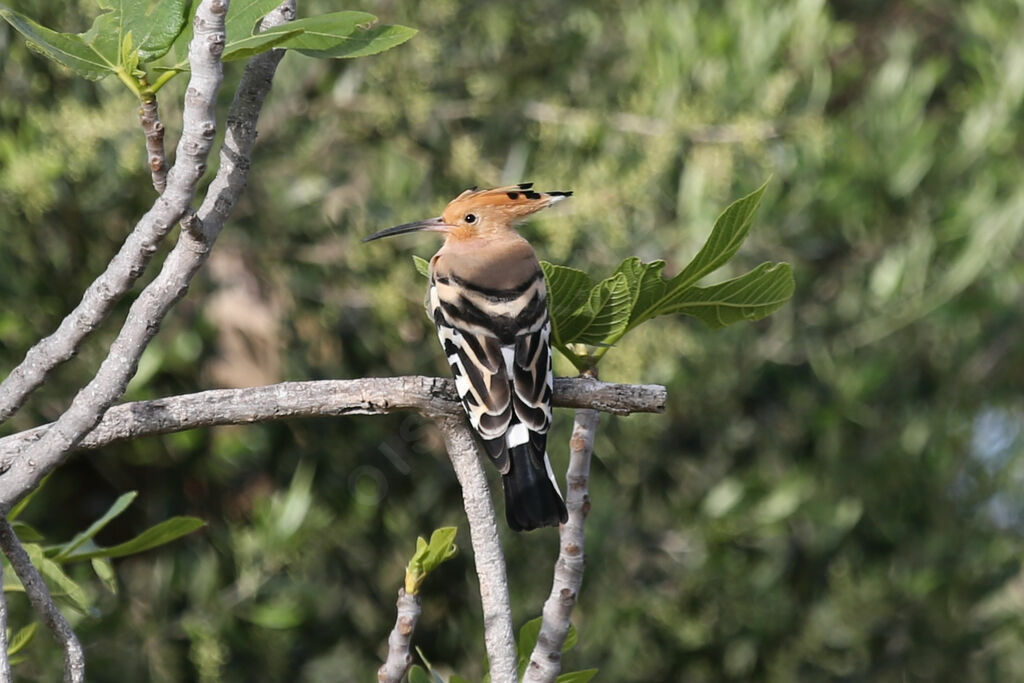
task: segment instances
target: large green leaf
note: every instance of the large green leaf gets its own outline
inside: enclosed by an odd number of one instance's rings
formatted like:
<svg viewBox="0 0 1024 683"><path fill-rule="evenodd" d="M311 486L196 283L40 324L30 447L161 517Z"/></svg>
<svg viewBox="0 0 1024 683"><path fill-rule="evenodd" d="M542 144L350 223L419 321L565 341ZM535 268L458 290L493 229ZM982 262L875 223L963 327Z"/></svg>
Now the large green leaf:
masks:
<svg viewBox="0 0 1024 683"><path fill-rule="evenodd" d="M247 58L267 51L282 44L290 38L302 34L302 29L295 29L260 33L235 41L227 45L222 55L222 61L232 61Z"/></svg>
<svg viewBox="0 0 1024 683"><path fill-rule="evenodd" d="M174 517L155 525L129 541L110 547L99 547L89 541L73 553L63 558L64 561L76 561L99 557L116 558L136 554L173 541L206 525L203 520L192 517Z"/></svg>
<svg viewBox="0 0 1024 683"><path fill-rule="evenodd" d="M79 75L90 80L98 80L116 71L119 52L119 45L109 57L98 52L80 35L56 32L13 10L4 5L0 5L0 16L24 36L31 49L67 67Z"/></svg>
<svg viewBox="0 0 1024 683"><path fill-rule="evenodd" d="M417 33L416 29L400 25L379 25L366 28L357 27L357 30L348 35L341 37L333 47L319 49L298 49L301 53L311 57L324 58L353 58L374 55L397 46L407 41ZM293 47L286 42L284 47Z"/></svg>
<svg viewBox="0 0 1024 683"><path fill-rule="evenodd" d="M792 296L795 286L791 267L786 263L764 263L742 276L708 287L690 287L670 305L661 310L660 314L680 313L697 317L714 330L743 320L752 321L761 319L778 309Z"/></svg>
<svg viewBox="0 0 1024 683"><path fill-rule="evenodd" d="M553 338L556 345L563 347L572 342L575 335L584 326L579 320L583 314L580 309L587 300L593 285L592 278L582 271L568 267L555 265L542 261L541 266L547 282L549 297L549 314L552 320Z"/></svg>
<svg viewBox="0 0 1024 683"><path fill-rule="evenodd" d="M160 0L154 3L149 0L99 0L98 5L105 11L96 18L91 28L81 37L100 54L120 65L128 66L121 57L126 37L130 35L132 55L142 62L154 61L166 54L185 25L187 0Z"/></svg>
<svg viewBox="0 0 1024 683"><path fill-rule="evenodd" d="M329 50L334 48L356 31L360 25L369 25L377 19L374 15L356 11L340 11L296 20L285 25L269 29L265 33L276 33L291 29L301 29L302 34L287 40L285 46L291 49L297 49L305 52Z"/></svg>
<svg viewBox="0 0 1024 683"><path fill-rule="evenodd" d="M691 285L728 262L738 250L748 234L753 218L767 185L768 180L755 191L731 204L717 219L711 234L701 249L691 262L676 276L668 283L672 290L681 289Z"/></svg>

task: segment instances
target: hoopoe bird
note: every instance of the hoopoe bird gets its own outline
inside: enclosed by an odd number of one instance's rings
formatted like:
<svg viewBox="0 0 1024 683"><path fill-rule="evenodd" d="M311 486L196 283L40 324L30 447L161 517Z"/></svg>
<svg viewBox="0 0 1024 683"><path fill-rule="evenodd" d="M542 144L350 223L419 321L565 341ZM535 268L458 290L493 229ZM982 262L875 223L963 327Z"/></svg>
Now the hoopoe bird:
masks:
<svg viewBox="0 0 1024 683"><path fill-rule="evenodd" d="M551 424L553 383L550 342L551 326L548 314L545 280L533 248L513 227L524 218L571 196L572 192L536 192L531 182L486 190L468 189L449 203L441 216L385 229L365 238L363 242L418 231L440 232L446 237L443 246L431 259L427 304L469 421L483 442L486 453L502 474L507 523L516 532L565 523L568 514L546 452L547 433Z"/></svg>

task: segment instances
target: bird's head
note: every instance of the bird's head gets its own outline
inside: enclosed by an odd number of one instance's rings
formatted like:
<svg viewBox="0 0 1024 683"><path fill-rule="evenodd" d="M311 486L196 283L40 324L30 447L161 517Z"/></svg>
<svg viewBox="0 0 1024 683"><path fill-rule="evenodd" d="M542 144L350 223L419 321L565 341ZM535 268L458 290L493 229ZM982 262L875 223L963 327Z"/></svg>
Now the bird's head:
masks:
<svg viewBox="0 0 1024 683"><path fill-rule="evenodd" d="M448 239L463 240L490 234L498 234L511 229L519 221L572 195L571 191L538 192L532 189L533 183L522 183L517 185L481 190L474 188L467 190L451 201L439 217L408 223L383 230L364 238L364 242L395 235L418 231L443 232Z"/></svg>

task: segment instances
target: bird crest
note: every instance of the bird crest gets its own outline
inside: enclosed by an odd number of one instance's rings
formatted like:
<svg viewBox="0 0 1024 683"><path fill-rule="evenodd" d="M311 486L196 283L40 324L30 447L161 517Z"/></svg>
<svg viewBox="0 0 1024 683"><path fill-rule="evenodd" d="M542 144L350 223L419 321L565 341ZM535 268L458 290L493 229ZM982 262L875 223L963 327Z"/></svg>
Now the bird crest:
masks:
<svg viewBox="0 0 1024 683"><path fill-rule="evenodd" d="M448 204L442 215L444 222L460 228L452 232L454 237L469 237L483 230L493 230L512 227L515 223L538 211L553 205L572 195L572 191L559 191L541 192L533 190L533 183L527 182L514 185L481 190L476 188L466 190Z"/></svg>

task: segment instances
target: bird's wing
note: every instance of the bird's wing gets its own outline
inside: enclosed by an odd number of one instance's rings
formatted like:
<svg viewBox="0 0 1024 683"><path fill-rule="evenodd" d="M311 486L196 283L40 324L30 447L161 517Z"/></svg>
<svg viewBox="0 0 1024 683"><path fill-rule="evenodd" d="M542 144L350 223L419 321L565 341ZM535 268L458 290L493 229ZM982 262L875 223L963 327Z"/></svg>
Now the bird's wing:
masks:
<svg viewBox="0 0 1024 683"><path fill-rule="evenodd" d="M546 468L541 459L545 452L546 436L552 421L552 403L553 379L550 346L551 325L545 313L545 319L542 326L535 331L517 336L515 342L512 373L513 379L513 417L507 440L510 447L529 440L532 446L529 450L537 468ZM525 434L517 434L516 430L525 430Z"/></svg>
<svg viewBox="0 0 1024 683"><path fill-rule="evenodd" d="M437 332L455 380L457 390L473 428L481 436L488 454L498 469L505 474L510 467L505 436L512 418L512 387L508 377L507 358L513 356L513 350L503 346L497 338L465 329L446 314L439 301L436 287L432 285L428 295Z"/></svg>

